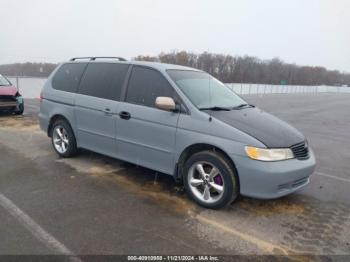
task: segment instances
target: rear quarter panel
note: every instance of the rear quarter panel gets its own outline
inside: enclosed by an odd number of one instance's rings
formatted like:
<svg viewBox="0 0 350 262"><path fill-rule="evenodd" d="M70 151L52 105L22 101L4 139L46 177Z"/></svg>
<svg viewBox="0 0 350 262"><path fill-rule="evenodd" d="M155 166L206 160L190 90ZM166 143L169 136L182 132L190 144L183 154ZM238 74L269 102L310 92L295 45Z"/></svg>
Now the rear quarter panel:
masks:
<svg viewBox="0 0 350 262"><path fill-rule="evenodd" d="M53 89L52 84L52 79L55 74L61 65L55 69L49 77L44 86L41 93L42 101L40 105L40 111L39 116L40 126L43 131L48 132L48 129L50 121L53 117L58 115L62 116L68 120L75 134L76 133L76 129L74 112L75 100L75 93L72 93Z"/></svg>

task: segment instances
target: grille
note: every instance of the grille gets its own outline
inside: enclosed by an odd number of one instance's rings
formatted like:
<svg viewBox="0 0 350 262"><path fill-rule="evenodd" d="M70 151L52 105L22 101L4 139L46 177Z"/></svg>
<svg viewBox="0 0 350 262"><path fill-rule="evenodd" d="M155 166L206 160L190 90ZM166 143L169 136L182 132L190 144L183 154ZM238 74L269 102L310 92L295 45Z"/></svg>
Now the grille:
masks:
<svg viewBox="0 0 350 262"><path fill-rule="evenodd" d="M12 102L16 101L16 98L13 96L9 96L5 95L7 96L0 96L0 102Z"/></svg>
<svg viewBox="0 0 350 262"><path fill-rule="evenodd" d="M309 151L308 147L307 142L304 142L297 144L291 147L291 151L292 150L294 155L297 159L304 160L309 158Z"/></svg>

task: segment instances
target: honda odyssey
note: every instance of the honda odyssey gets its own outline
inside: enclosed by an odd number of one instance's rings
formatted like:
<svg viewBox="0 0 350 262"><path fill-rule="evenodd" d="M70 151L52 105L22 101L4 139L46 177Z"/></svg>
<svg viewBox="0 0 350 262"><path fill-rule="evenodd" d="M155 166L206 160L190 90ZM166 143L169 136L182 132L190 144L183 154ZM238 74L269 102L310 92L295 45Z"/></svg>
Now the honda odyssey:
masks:
<svg viewBox="0 0 350 262"><path fill-rule="evenodd" d="M76 154L78 149L82 148L146 167L172 176L177 180L182 181L189 196L202 207L217 209L230 204L240 195L263 199L277 198L291 193L308 184L315 167L315 157L304 136L290 125L254 106L249 104L222 83L207 73L196 69L175 65L147 62L127 61L121 58L92 58L75 58L58 66L48 79L41 93L40 120L41 127L51 139L54 150L62 157L70 157Z"/></svg>

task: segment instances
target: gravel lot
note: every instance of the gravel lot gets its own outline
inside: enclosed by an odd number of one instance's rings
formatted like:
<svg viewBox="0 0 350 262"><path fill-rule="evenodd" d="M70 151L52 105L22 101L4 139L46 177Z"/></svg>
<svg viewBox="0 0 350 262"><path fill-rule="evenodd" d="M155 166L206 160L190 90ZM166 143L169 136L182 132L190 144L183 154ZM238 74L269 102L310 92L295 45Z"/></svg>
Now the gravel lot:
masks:
<svg viewBox="0 0 350 262"><path fill-rule="evenodd" d="M317 167L309 185L300 191L281 199L265 201L243 198L227 209L216 211L202 209L189 201L181 186L177 185L167 176L87 151L72 159L59 159L51 147L51 142L43 132L39 130L37 115L40 106L37 100L26 100L26 110L23 117L0 115L0 254L128 254L303 254L328 255L339 254L350 255L350 108L350 94L279 94L281 95L247 96L246 100L292 124L306 135L317 157Z"/></svg>

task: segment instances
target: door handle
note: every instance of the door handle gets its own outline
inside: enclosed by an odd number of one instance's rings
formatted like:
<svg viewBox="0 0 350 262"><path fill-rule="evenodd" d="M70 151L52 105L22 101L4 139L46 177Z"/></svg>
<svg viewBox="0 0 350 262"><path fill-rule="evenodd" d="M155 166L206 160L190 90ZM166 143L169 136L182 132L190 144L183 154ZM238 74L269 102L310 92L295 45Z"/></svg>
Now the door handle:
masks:
<svg viewBox="0 0 350 262"><path fill-rule="evenodd" d="M121 111L119 114L120 118L127 120L129 120L131 117L130 113L125 111Z"/></svg>

